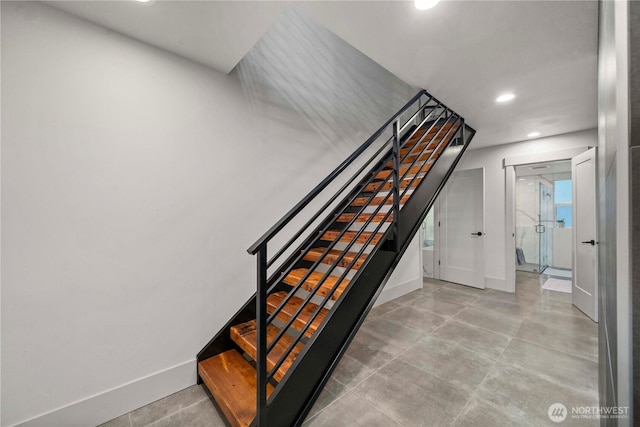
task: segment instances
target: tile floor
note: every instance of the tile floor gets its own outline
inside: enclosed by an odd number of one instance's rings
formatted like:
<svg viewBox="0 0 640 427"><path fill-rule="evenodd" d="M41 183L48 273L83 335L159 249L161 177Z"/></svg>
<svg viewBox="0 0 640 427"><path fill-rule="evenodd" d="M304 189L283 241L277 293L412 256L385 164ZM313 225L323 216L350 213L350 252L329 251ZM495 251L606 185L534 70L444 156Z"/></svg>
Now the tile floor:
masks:
<svg viewBox="0 0 640 427"><path fill-rule="evenodd" d="M550 405L559 402L567 406L598 406L598 351L597 325L570 304L570 295L540 289L547 276L518 271L516 294L490 290L479 290L426 278L422 289L373 309L307 418L305 426L529 426L554 425L546 414ZM194 386L106 423L101 427L209 427L225 425L200 386ZM569 416L562 425L596 426L597 420L573 419Z"/></svg>

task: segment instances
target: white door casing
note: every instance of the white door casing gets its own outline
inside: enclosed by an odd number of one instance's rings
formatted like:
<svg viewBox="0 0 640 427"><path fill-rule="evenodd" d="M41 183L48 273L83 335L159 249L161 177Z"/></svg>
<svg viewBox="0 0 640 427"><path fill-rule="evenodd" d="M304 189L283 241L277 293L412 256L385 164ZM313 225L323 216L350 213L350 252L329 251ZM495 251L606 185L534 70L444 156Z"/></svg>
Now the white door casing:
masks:
<svg viewBox="0 0 640 427"><path fill-rule="evenodd" d="M485 288L484 277L484 168L456 172L452 175L439 196L439 210L437 219L439 226L438 242L439 278L443 280L479 288Z"/></svg>
<svg viewBox="0 0 640 427"><path fill-rule="evenodd" d="M597 293L598 289L597 276L597 251L596 200L596 147L576 156L572 160L573 200L573 257L572 300L574 305L592 319L598 321Z"/></svg>

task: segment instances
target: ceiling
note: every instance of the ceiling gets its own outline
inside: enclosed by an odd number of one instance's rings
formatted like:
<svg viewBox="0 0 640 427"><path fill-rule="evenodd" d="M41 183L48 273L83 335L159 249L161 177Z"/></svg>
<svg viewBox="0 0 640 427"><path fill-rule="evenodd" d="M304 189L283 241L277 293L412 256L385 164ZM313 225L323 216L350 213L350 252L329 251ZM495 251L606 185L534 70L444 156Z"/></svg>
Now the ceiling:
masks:
<svg viewBox="0 0 640 427"><path fill-rule="evenodd" d="M410 1L302 1L284 2L262 1L206 1L158 0L147 4L126 0L122 1L77 1L47 2L51 5L126 35L175 53L225 73L230 72L234 67L291 3L406 82L424 88L463 116L478 132L474 140L475 148L524 140L529 132L538 131L542 137L597 127L597 24L598 3L593 1L443 1L431 10L417 11ZM509 103L499 104L494 101L499 94L511 91L517 96Z"/></svg>

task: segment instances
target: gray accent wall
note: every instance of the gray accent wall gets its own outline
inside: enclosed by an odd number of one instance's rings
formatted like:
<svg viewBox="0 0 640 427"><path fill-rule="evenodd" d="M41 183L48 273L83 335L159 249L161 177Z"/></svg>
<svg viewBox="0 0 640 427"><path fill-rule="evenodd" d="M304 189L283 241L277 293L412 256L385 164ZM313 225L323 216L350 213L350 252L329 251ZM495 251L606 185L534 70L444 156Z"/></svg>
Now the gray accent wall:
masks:
<svg viewBox="0 0 640 427"><path fill-rule="evenodd" d="M600 407L630 406L630 417L621 419L601 419L601 426L623 426L640 424L640 348L637 344L640 330L640 307L632 302L640 293L640 267L636 260L640 259L640 140L640 2L623 2L600 1L598 101L599 142L598 146L599 250L598 268L599 272L600 346Z"/></svg>
<svg viewBox="0 0 640 427"><path fill-rule="evenodd" d="M615 40L614 2L600 2L599 31L598 90L599 134L598 159L598 209L599 257L598 261L600 350L599 355L599 374L600 406L617 406L616 388L617 384L616 317L616 232L616 193L615 189L616 175L615 158L616 154L615 125L611 117L615 116L616 90L616 81L615 68L611 69L610 64L615 62L616 51Z"/></svg>
<svg viewBox="0 0 640 427"><path fill-rule="evenodd" d="M640 297L640 162L640 2L633 1L629 2L629 104L630 136L629 140L630 148L630 172L631 186L630 190L631 224L631 251L632 269L631 273L632 301ZM637 303L632 305L632 323L633 381L634 425L640 425L640 307Z"/></svg>

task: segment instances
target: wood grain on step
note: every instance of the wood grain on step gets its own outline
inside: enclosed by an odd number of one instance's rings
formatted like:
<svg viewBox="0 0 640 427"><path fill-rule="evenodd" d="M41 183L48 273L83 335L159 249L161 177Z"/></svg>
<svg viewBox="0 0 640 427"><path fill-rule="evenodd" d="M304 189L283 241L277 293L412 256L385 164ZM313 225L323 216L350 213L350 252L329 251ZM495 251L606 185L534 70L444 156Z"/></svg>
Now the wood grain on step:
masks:
<svg viewBox="0 0 640 427"><path fill-rule="evenodd" d="M369 184L364 187L364 192L376 192L385 190L389 190L393 187L393 183L391 179L387 180L388 181L374 182ZM423 177L418 176L414 181L413 178L409 178L401 180L399 184L400 188L406 188L410 186L413 188L417 187L420 182L422 181Z"/></svg>
<svg viewBox="0 0 640 427"><path fill-rule="evenodd" d="M198 373L211 393L232 427L248 427L256 416L256 370L242 356L237 350L230 350L198 363ZM267 385L267 396L273 391L272 385Z"/></svg>
<svg viewBox="0 0 640 427"><path fill-rule="evenodd" d="M369 232L363 232L356 238L356 243L362 244L366 244L373 245L377 244L383 236L383 233L377 233L372 237L373 233ZM330 230L321 235L321 240L326 241L335 241L338 237L342 231L336 230ZM358 232L356 231L346 231L340 238L340 242L349 242L353 241L356 236Z"/></svg>
<svg viewBox="0 0 640 427"><path fill-rule="evenodd" d="M334 249L330 250L323 258L322 255L326 249L321 247L322 248L312 248L304 255L303 259L314 262L322 258L322 263L330 265L334 265L340 256L345 251ZM338 267L348 268L356 258L358 253L349 251L341 258L337 265ZM359 269L367 258L367 254L361 254L351 268L355 269Z"/></svg>
<svg viewBox="0 0 640 427"><path fill-rule="evenodd" d="M296 311L305 302L300 297L293 296L278 313L276 317L283 322L288 322ZM310 320L312 315L317 310L318 305L308 302L292 323L292 327L301 331ZM283 291L272 294L267 297L267 311L271 315L279 305L283 302L287 295L287 293ZM305 336L309 337L316 331L328 313L328 309L322 308L316 317L305 332Z"/></svg>
<svg viewBox="0 0 640 427"><path fill-rule="evenodd" d="M375 223L384 222L382 221L391 222L393 219L393 213L383 212L385 213L378 213L374 215L366 213L358 215L354 222L355 223L361 223L370 221ZM335 222L344 223L351 222L357 215L354 213L344 213L339 215Z"/></svg>
<svg viewBox="0 0 640 427"><path fill-rule="evenodd" d="M343 279L341 282L339 276L329 275L324 281L315 294L323 297L328 295L335 286L339 283L338 288L331 294L331 299L336 300L340 297L344 289L349 283L349 279ZM311 293L326 274L324 273L313 271L302 284L301 287ZM307 273L308 269L304 268L299 268L291 271L283 280L283 282L291 286L296 286Z"/></svg>
<svg viewBox="0 0 640 427"><path fill-rule="evenodd" d="M391 195L385 200L386 195L384 196L377 196L373 198L369 204L369 206L376 207L380 205L384 200L385 205L389 205L393 204L393 196ZM369 197L360 197L355 199L351 206L356 207L360 207L364 206L369 201ZM406 203L411 195L407 194L400 199L400 205Z"/></svg>
<svg viewBox="0 0 640 427"><path fill-rule="evenodd" d="M253 320L237 325L231 327L230 333L232 340L238 344L254 361L257 359L257 337L256 320ZM268 353L267 360L267 367L270 372L275 365L286 352L293 341L293 337L285 333L277 342L273 349ZM286 358L275 373L273 377L276 381L281 381L284 376L304 347L304 343L298 342L292 349ZM267 328L267 342L269 346L281 330L271 323Z"/></svg>
<svg viewBox="0 0 640 427"><path fill-rule="evenodd" d="M427 173L430 169L433 163L426 164L422 163L422 164L411 166L412 167L406 166L401 166L399 172L399 176L401 177L408 173L409 177L410 176L420 173L423 174ZM375 179L381 179L381 180L385 179L391 175L393 171L391 169L387 169L381 171L376 174Z"/></svg>

